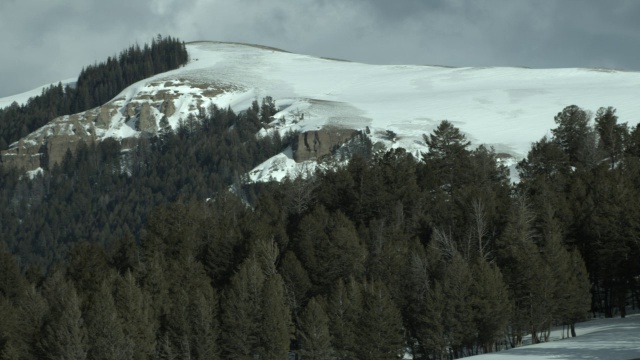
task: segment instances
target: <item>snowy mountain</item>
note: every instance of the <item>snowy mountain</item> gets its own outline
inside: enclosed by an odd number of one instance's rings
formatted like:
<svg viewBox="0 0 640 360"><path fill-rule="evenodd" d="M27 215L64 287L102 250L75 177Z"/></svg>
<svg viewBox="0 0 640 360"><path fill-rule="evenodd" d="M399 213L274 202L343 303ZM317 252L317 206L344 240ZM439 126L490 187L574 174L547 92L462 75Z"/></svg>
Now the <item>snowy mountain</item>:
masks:
<svg viewBox="0 0 640 360"><path fill-rule="evenodd" d="M538 140L554 127L554 116L565 107L573 104L594 112L601 106L614 106L622 122L637 123L640 119L640 73L593 69L458 68L409 65L370 65L295 54L267 47L234 43L196 42L187 45L191 61L182 68L157 75L130 86L105 105L82 113L58 118L11 146L2 155L4 163L20 164L30 170L37 168L40 148L47 146L50 161L56 161L79 140L96 141L109 137L124 139L157 132L164 115L175 129L180 119L203 112L212 104L241 111L249 107L253 101L272 96L279 111L257 136L263 136L273 131L311 133L324 129L330 129L342 139L354 131L366 130L372 141L388 148L402 147L412 152L427 150L422 135L430 133L441 120L447 119L462 130L474 145L484 144L492 146L505 158L511 158L512 162L525 156L532 142ZM294 171L315 166L314 156L308 156L302 161L294 156L295 149L289 149L266 162L250 173L251 180L257 181L282 177Z"/></svg>

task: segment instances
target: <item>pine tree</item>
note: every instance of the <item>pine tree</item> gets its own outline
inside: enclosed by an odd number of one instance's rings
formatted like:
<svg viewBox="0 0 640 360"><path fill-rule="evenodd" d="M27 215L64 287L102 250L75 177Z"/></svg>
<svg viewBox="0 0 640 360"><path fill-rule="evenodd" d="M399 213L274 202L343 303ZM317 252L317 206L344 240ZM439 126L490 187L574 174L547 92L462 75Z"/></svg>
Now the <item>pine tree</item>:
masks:
<svg viewBox="0 0 640 360"><path fill-rule="evenodd" d="M558 127L551 130L553 134L553 138L569 156L570 161L574 166L582 161L581 154L585 149L587 136L590 131L589 122L591 117L587 112L575 105L571 105L564 108L561 112L556 115L554 119Z"/></svg>
<svg viewBox="0 0 640 360"><path fill-rule="evenodd" d="M134 343L132 338L126 336L116 309L116 306L111 293L111 281L105 280L101 285L97 293L93 295L91 301L88 305L85 317L87 326L88 342L89 346L87 356L92 359L102 360L119 359L129 359L133 357L134 349Z"/></svg>
<svg viewBox="0 0 640 360"><path fill-rule="evenodd" d="M567 310L563 317L563 321L569 325L572 337L576 337L575 326L576 322L582 321L587 318L587 314L591 306L591 295L590 290L591 286L586 266L580 254L575 250L570 253L569 279L566 285L566 290L569 295L567 301Z"/></svg>
<svg viewBox="0 0 640 360"><path fill-rule="evenodd" d="M469 152L468 147L470 143L462 132L449 121L443 120L433 132L429 136L423 135L424 140L429 148L428 152L422 154L424 160L440 179L447 188L447 191L450 195L460 182L459 176L464 175L458 171L468 165L463 161L468 158Z"/></svg>
<svg viewBox="0 0 640 360"><path fill-rule="evenodd" d="M446 358L448 355L448 350L449 342L446 333L446 316L447 318L446 305L447 299L444 293L442 284L438 281L433 281L425 295L425 303L423 309L418 315L419 322L416 333L419 343L428 356L435 358Z"/></svg>
<svg viewBox="0 0 640 360"><path fill-rule="evenodd" d="M403 327L401 314L392 299L384 283L379 282L364 283L362 295L362 311L357 323L356 352L361 359L383 360L396 358L400 357L403 351Z"/></svg>
<svg viewBox="0 0 640 360"><path fill-rule="evenodd" d="M443 120L430 136L423 135L424 141L428 145L429 149L426 155L427 159L455 159L460 154L466 151L470 143L464 134L450 122L446 120Z"/></svg>
<svg viewBox="0 0 640 360"><path fill-rule="evenodd" d="M483 349L485 353L492 352L497 341L503 339L512 311L512 304L508 296L508 290L507 286L503 280L502 274L496 265L488 263L484 258L477 258L473 268L472 303L474 320L477 331L477 342Z"/></svg>
<svg viewBox="0 0 640 360"><path fill-rule="evenodd" d="M299 352L300 356L305 359L316 360L331 359L334 352L331 344L332 338L329 329L329 319L324 309L325 304L323 300L319 298L312 298L302 313L300 320L300 330L302 346Z"/></svg>
<svg viewBox="0 0 640 360"><path fill-rule="evenodd" d="M292 312L293 318L296 323L301 310L306 304L308 297L308 293L312 286L306 271L293 252L290 251L286 253L281 262L279 271L284 281L287 302Z"/></svg>
<svg viewBox="0 0 640 360"><path fill-rule="evenodd" d="M462 356L466 348L470 348L473 342L473 338L476 331L473 320L474 320L472 304L472 281L471 272L465 259L458 253L454 253L454 255L446 267L443 283L443 292L446 299L448 299L445 306L446 314L444 319L445 323L445 333L453 350L456 357Z"/></svg>
<svg viewBox="0 0 640 360"><path fill-rule="evenodd" d="M512 347L521 346L524 334L531 333L535 341L539 330L543 327L546 329L550 312L545 313L544 310L547 306L553 288L550 283L552 276L549 266L544 264L534 241L536 233L533 228L535 217L525 197L521 196L514 199L513 207L503 234L497 241L497 259L505 277L505 281L509 288L509 296L514 304L514 311L509 326L509 338Z"/></svg>
<svg viewBox="0 0 640 360"><path fill-rule="evenodd" d="M629 134L627 123L617 124L618 118L615 114L617 110L609 106L608 108L599 108L595 117L595 129L598 133L600 142L599 143L600 147L610 160L611 168L614 168L617 161L621 158L626 140Z"/></svg>
<svg viewBox="0 0 640 360"><path fill-rule="evenodd" d="M18 343L20 340L14 335L18 329L18 313L10 300L3 296L0 296L0 317L2 320L0 323L0 358L5 359L18 359L21 355L18 349Z"/></svg>
<svg viewBox="0 0 640 360"><path fill-rule="evenodd" d="M362 295L360 287L353 279L346 283L340 278L332 289L328 300L327 311L330 321L330 333L333 340L332 345L338 359L355 359L357 348L357 332L358 320L362 312Z"/></svg>
<svg viewBox="0 0 640 360"><path fill-rule="evenodd" d="M285 299L284 286L283 280L279 274L273 274L267 278L263 285L261 310L262 309L260 329L260 349L258 353L259 358L270 359L281 359L286 358L289 350L291 336L292 332L290 311Z"/></svg>
<svg viewBox="0 0 640 360"><path fill-rule="evenodd" d="M158 326L152 317L152 309L151 302L147 293L142 291L131 272L127 271L123 277L118 277L115 282L115 286L116 290L114 296L115 305L121 320L123 332L126 338L134 343L132 358L136 360L148 359L155 351L156 342L155 335Z"/></svg>
<svg viewBox="0 0 640 360"><path fill-rule="evenodd" d="M191 336L193 344L193 349L194 357L200 359L210 359L214 360L219 358L220 350L217 341L220 335L220 331L218 318L219 312L217 291L209 287L201 290L191 296L189 310L189 318L191 325Z"/></svg>
<svg viewBox="0 0 640 360"><path fill-rule="evenodd" d="M223 357L230 359L251 359L257 356L260 345L261 322L263 287L266 277L263 273L259 263L255 258L249 257L240 267L232 279L230 286L225 293L222 303L221 315L222 325L222 348L224 352Z"/></svg>
<svg viewBox="0 0 640 360"><path fill-rule="evenodd" d="M68 360L83 360L87 358L87 334L81 312L81 305L80 300L73 285L67 281L59 271L54 271L45 282L43 286L43 293L50 306L50 315L44 325L39 345L41 353L51 359Z"/></svg>
<svg viewBox="0 0 640 360"><path fill-rule="evenodd" d="M306 268L309 276L317 291L325 291L340 278L345 279L362 273L363 265L366 255L366 250L357 233L354 225L341 211L330 215L323 207L318 207L310 214L304 217L300 223L297 238L298 254L300 260Z"/></svg>

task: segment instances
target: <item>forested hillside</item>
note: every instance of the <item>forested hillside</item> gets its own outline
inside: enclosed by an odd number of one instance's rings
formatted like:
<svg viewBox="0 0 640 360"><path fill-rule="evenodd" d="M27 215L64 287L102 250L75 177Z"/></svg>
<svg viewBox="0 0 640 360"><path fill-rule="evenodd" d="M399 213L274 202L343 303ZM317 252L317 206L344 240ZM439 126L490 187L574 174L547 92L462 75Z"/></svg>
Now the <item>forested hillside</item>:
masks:
<svg viewBox="0 0 640 360"><path fill-rule="evenodd" d="M60 84L44 89L40 95L32 98L26 103L22 105L15 103L6 108L0 109L0 150L5 150L12 143L24 137L59 116L78 113L102 105L114 97L128 86L138 81L149 77L153 75L175 69L188 62L188 54L184 43L174 38L168 37L164 38L159 35L157 39L153 39L150 45L146 44L142 47L135 45L113 57L109 57L106 61L86 67L80 73L75 86L64 86Z"/></svg>
<svg viewBox="0 0 640 360"><path fill-rule="evenodd" d="M284 359L291 350L304 359L394 359L408 351L417 359L460 357L518 346L529 333L533 342L545 341L552 325L566 325L569 335L574 324L595 314L624 314L625 305L638 306L639 245L640 130L619 122L613 108L602 108L593 120L578 106L569 106L558 113L552 135L537 142L519 166L521 183L510 185L507 168L499 165L492 149L473 146L452 123L445 121L424 138L430 149L418 159L401 149L351 159L350 164L280 183L242 184L242 175L262 160L282 150L290 140L277 138L255 139L262 109L257 102L242 114L214 108L211 117L186 120L175 133L167 128L158 138L144 139L122 155L117 141L109 141L69 154L63 165L30 179L0 167L2 246L0 257L0 358L115 358Z"/></svg>

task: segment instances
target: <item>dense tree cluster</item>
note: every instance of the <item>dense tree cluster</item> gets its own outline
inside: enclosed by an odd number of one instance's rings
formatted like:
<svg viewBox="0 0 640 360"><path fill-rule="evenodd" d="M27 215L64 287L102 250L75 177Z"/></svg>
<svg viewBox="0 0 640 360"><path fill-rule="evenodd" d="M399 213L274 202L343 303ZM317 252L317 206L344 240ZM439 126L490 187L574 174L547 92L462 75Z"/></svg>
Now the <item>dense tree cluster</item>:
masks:
<svg viewBox="0 0 640 360"><path fill-rule="evenodd" d="M0 166L0 237L21 260L21 268L35 266L43 270L64 257L73 243L83 240L108 246L116 239L131 235L138 238L149 214L154 207L176 201L201 201L242 182L241 176L265 160L283 150L289 140L275 136L256 139L255 134L258 130L260 113L253 113L258 106L254 106L238 115L228 109L211 108L208 116L202 119L191 117L180 123L176 130L165 129L159 137L139 139L124 149L118 141L111 139L95 144L80 146L73 155L69 152L60 166L56 165L30 180L13 169Z"/></svg>
<svg viewBox="0 0 640 360"><path fill-rule="evenodd" d="M156 139L144 140L122 155L116 142L81 149L61 166L31 181L2 170L2 220L15 234L28 231L32 215L41 212L40 229L48 223L50 236L66 235L39 249L41 257L28 261L40 234L18 236L0 249L0 317L0 358L117 358L282 359L291 351L304 359L394 359L409 351L416 359L457 358L521 345L528 334L533 342L547 341L552 326L565 325L568 332L592 310L612 316L615 309L623 312L625 302L638 306L639 246L635 198L640 187L640 135L617 122L614 109L601 109L592 125L578 107L569 107L559 114L552 138L539 140L519 167L522 182L511 185L507 168L500 165L494 151L483 146L472 148L462 132L445 120L425 139L430 148L419 160L399 148L367 159L356 156L345 166L278 183L243 185L239 175L269 154L280 151L288 142L277 137L258 141L254 137L262 114L274 111L256 104L240 115L214 108L211 118L187 120L176 133L168 131ZM41 271L24 263L47 265ZM51 224L54 217L69 217Z"/></svg>
<svg viewBox="0 0 640 360"><path fill-rule="evenodd" d="M12 143L41 127L56 117L81 112L106 103L131 84L159 73L175 69L187 63L188 59L188 54L184 43L175 38L167 37L163 38L159 35L157 39L153 39L151 45L145 44L142 48L138 45L132 46L117 56L109 57L106 61L83 68L75 85L71 86L53 85L43 90L41 94L30 99L23 106L15 103L6 108L0 110L0 150L4 150Z"/></svg>

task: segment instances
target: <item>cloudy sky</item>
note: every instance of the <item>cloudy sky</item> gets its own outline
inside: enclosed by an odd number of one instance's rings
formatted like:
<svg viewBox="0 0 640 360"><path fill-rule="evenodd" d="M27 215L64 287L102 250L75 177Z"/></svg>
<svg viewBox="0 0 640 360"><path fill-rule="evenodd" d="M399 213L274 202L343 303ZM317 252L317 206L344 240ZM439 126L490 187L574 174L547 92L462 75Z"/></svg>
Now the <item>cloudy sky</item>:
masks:
<svg viewBox="0 0 640 360"><path fill-rule="evenodd" d="M18 93L49 83L76 76L84 65L102 61L134 43L143 44L159 33L173 36L185 41L202 40L235 41L268 45L299 53L377 64L421 64L463 66L522 66L538 68L561 67L601 67L640 71L640 1L630 0L273 0L0 0L0 97Z"/></svg>

